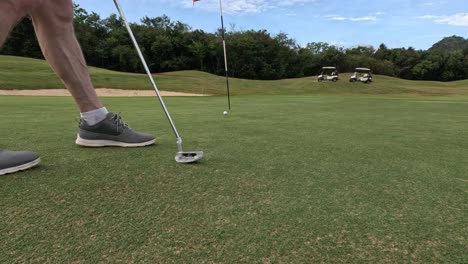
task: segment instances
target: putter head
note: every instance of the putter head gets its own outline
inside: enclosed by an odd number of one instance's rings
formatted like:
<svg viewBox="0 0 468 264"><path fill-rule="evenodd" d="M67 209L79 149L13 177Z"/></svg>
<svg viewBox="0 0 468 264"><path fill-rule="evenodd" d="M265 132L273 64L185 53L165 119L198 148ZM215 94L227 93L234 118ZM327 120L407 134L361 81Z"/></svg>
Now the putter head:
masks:
<svg viewBox="0 0 468 264"><path fill-rule="evenodd" d="M181 163L193 163L197 162L202 159L204 155L203 151L184 151L182 152L177 152L177 153L175 157L176 162Z"/></svg>

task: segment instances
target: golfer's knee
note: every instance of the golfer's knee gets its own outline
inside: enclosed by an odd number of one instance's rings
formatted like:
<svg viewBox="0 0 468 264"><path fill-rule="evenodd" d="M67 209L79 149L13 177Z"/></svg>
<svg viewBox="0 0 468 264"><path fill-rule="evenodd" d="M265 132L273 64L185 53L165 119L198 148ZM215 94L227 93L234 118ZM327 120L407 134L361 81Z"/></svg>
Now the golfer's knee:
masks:
<svg viewBox="0 0 468 264"><path fill-rule="evenodd" d="M48 0L54 3L53 7L54 6L56 10L55 13L60 19L62 23L72 23L73 21L74 15L73 8L73 4L72 0Z"/></svg>
<svg viewBox="0 0 468 264"><path fill-rule="evenodd" d="M74 15L73 8L73 4L72 0L43 0L48 2L47 7L50 11L51 8L52 13L60 19L60 22L65 23L72 23L73 21Z"/></svg>
<svg viewBox="0 0 468 264"><path fill-rule="evenodd" d="M8 2L12 12L14 12L19 18L28 14L38 7L42 2L42 0L2 0L5 1L8 5Z"/></svg>
<svg viewBox="0 0 468 264"><path fill-rule="evenodd" d="M31 15L36 26L41 29L47 32L58 32L62 33L66 30L69 30L73 28L73 4L72 0L42 0L42 4L33 11Z"/></svg>
<svg viewBox="0 0 468 264"><path fill-rule="evenodd" d="M14 1L16 0L6 0L2 1L0 0L0 14L2 17L2 19L5 19L5 17L10 18L16 18L21 16L20 14L21 9L17 2Z"/></svg>

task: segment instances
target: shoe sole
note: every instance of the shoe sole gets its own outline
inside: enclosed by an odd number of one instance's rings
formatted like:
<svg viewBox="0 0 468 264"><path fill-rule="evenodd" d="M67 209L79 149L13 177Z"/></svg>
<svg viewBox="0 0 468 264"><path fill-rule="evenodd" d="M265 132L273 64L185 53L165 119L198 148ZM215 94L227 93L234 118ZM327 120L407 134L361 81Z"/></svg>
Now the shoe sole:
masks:
<svg viewBox="0 0 468 264"><path fill-rule="evenodd" d="M0 170L0 175L3 175L13 173L20 171L26 170L31 168L37 165L41 162L41 159L39 158L35 160L28 163L13 167Z"/></svg>
<svg viewBox="0 0 468 264"><path fill-rule="evenodd" d="M78 135L75 143L78 145L88 147L141 147L151 145L155 143L156 139L151 140L149 141L137 143L128 143L116 141L108 140L90 140L84 139L82 138Z"/></svg>

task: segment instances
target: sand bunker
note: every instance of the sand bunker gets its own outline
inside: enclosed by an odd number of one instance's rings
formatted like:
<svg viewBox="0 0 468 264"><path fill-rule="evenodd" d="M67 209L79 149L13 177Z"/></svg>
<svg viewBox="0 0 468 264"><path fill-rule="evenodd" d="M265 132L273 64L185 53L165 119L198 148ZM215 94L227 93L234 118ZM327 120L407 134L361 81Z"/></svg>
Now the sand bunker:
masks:
<svg viewBox="0 0 468 264"><path fill-rule="evenodd" d="M39 90L0 90L0 95L38 96L71 96L67 89L41 89ZM155 96L155 92L151 90L127 90L104 88L97 88L96 91L99 96L114 97L132 97L151 96ZM177 92L165 91L160 91L161 96L211 96L208 94L198 94Z"/></svg>

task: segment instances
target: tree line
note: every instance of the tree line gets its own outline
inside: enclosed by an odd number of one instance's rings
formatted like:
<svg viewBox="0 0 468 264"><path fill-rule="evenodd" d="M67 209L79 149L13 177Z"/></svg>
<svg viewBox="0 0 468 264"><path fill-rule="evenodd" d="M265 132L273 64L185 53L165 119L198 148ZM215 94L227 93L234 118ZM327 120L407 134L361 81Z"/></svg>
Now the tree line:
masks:
<svg viewBox="0 0 468 264"><path fill-rule="evenodd" d="M390 49L383 44L376 48L369 46L360 46L347 49L322 42L312 42L303 47L285 33L272 34L265 30L239 30L231 29L226 32L229 70L229 76L238 78L270 80L318 75L322 66L336 66L340 72L352 72L355 67L367 67L372 69L374 73L414 80L426 80L449 81L468 78L468 39L455 36L445 38L427 50L417 50L411 47ZM164 72L180 70L200 70L219 75L224 75L224 61L220 30L211 33L200 30L192 30L188 25L178 21L173 21L167 16L159 17L143 17L140 22L131 25L148 62L151 72ZM89 65L114 70L129 72L144 72L120 18L115 13L103 19L96 13L87 11L75 4L75 14L74 25L77 36ZM14 30L5 44L0 54L39 58L43 57L36 40L30 18L24 18Z"/></svg>

